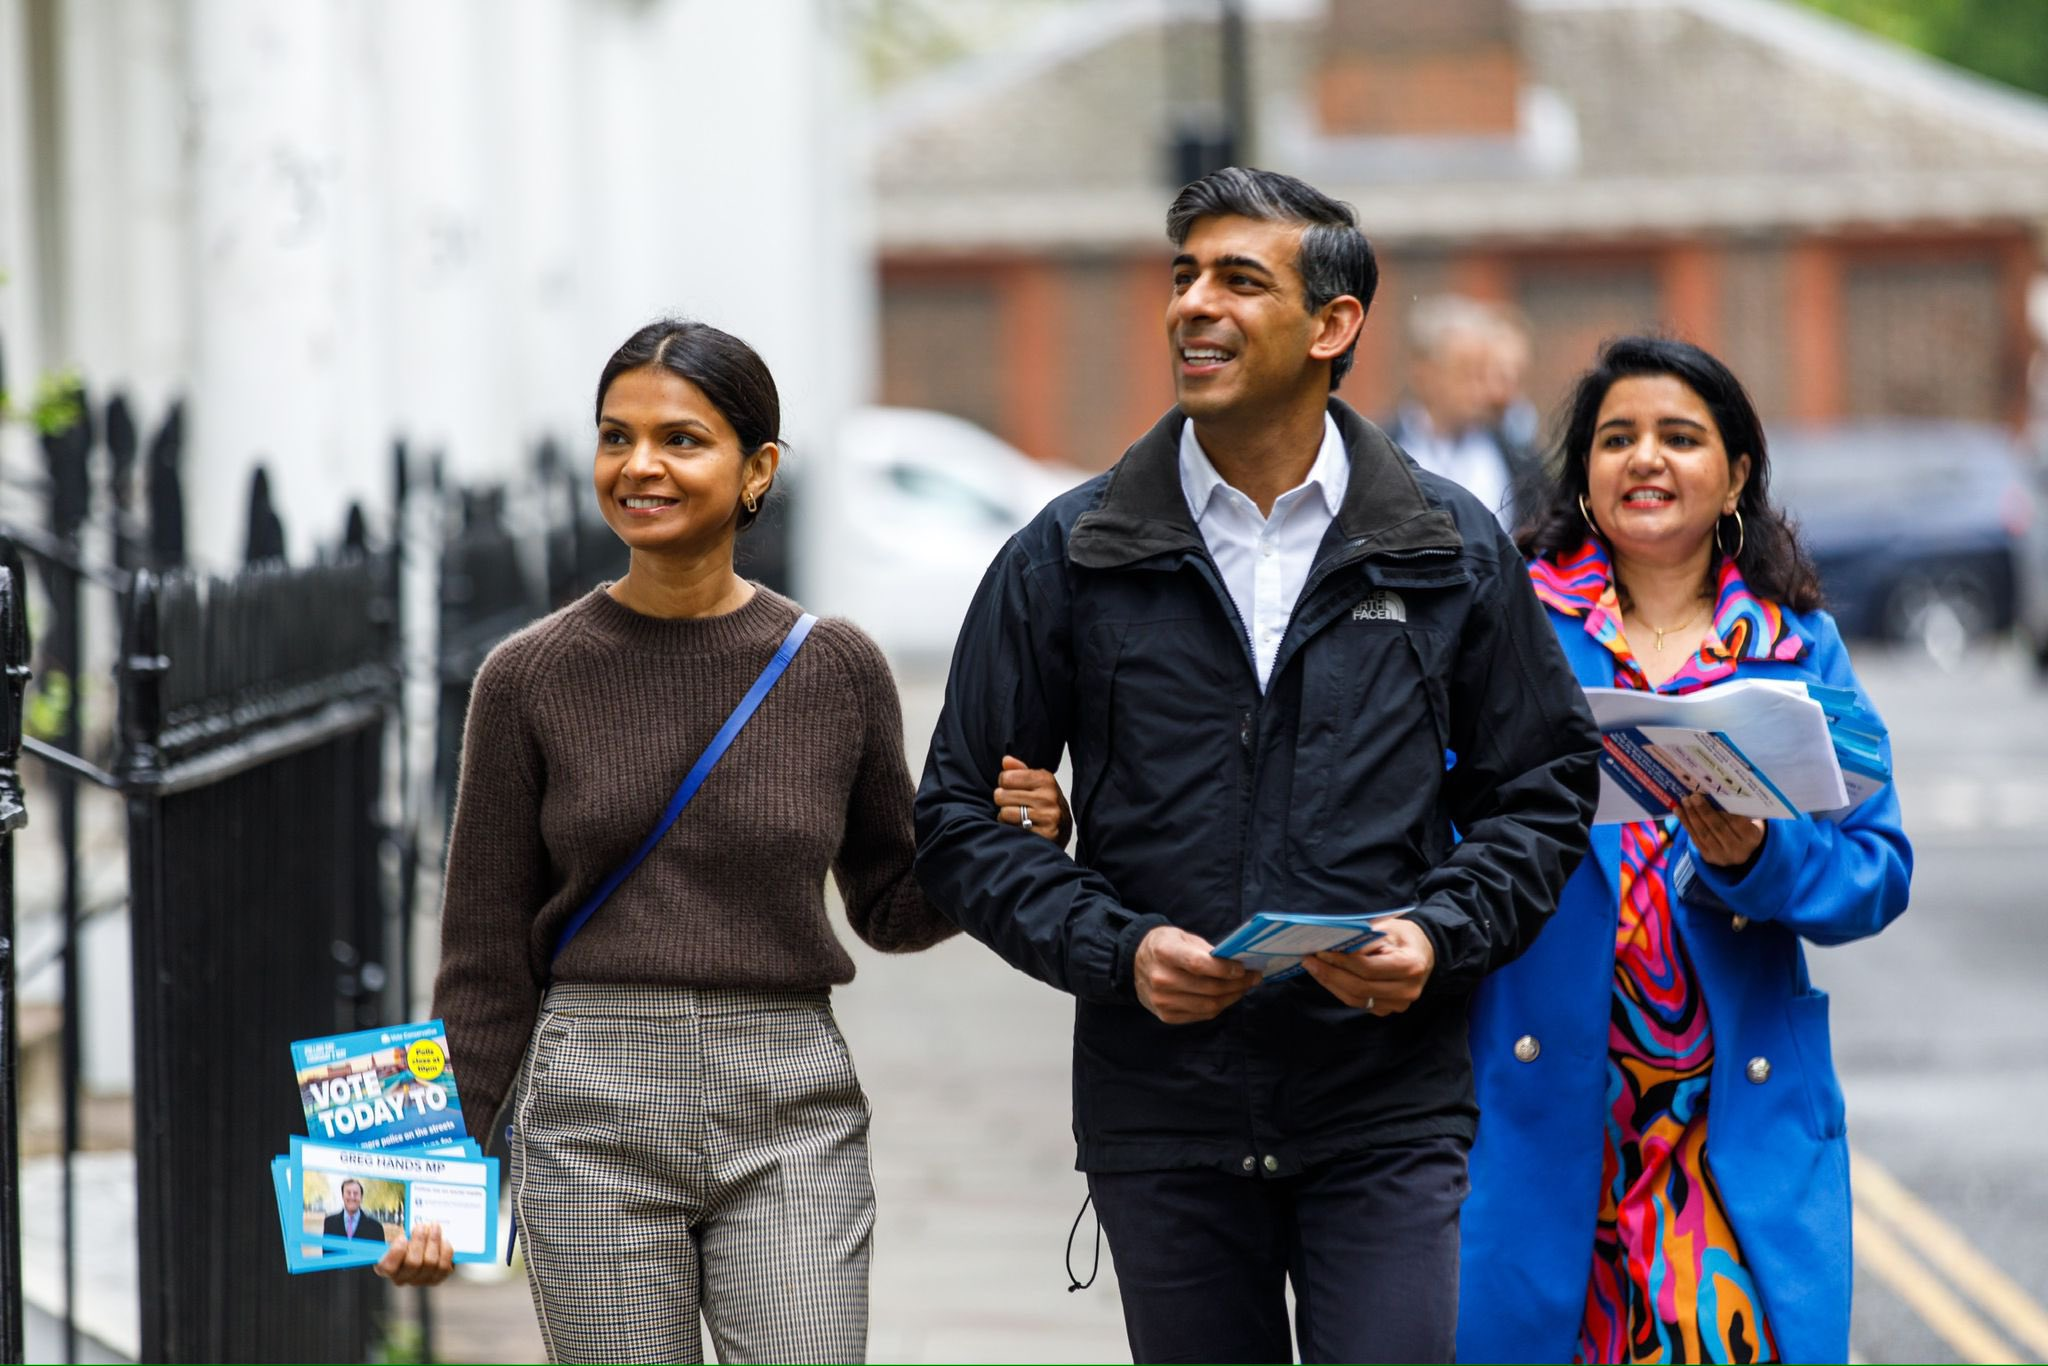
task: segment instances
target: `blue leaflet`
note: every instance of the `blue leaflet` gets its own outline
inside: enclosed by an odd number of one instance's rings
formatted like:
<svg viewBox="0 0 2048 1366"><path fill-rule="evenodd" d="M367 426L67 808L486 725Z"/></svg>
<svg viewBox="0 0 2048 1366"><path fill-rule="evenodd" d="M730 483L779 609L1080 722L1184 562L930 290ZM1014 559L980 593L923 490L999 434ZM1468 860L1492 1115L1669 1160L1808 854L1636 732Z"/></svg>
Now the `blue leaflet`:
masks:
<svg viewBox="0 0 2048 1366"><path fill-rule="evenodd" d="M466 1131L442 1022L434 1020L293 1042L291 1046L309 1136L365 1148L389 1149L459 1141Z"/></svg>
<svg viewBox="0 0 2048 1366"><path fill-rule="evenodd" d="M493 1260L497 1238L497 1165L467 1136L442 1021L434 1020L293 1042L291 1055L312 1142L293 1136L291 1156L273 1160L272 1175L288 1269L293 1274L375 1264L388 1246L384 1240L332 1238L319 1226L339 1208L336 1190L343 1179L359 1179L382 1198L368 1203L385 1211L385 1223L397 1208L402 1233L411 1229L416 1191L425 1199L421 1214L454 1235L459 1225L466 1251L455 1254L459 1261ZM311 1151L325 1174L324 1195L308 1204L306 1153Z"/></svg>
<svg viewBox="0 0 2048 1366"><path fill-rule="evenodd" d="M1415 909L1412 905L1368 913L1348 915L1326 915L1280 912L1258 912L1212 949L1212 956L1231 959L1262 973L1266 981L1279 981L1300 974L1302 958L1323 951L1341 952L1355 949L1382 937L1384 932L1373 927L1373 921Z"/></svg>

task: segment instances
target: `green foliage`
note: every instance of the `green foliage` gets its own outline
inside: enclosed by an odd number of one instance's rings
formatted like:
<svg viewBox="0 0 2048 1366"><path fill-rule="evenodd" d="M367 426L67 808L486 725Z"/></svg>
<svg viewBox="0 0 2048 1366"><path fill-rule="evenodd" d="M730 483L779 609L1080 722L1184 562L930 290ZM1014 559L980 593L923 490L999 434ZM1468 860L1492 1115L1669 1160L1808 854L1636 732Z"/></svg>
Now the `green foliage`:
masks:
<svg viewBox="0 0 2048 1366"><path fill-rule="evenodd" d="M84 418L82 382L74 369L39 375L28 418L42 435L53 435L69 430Z"/></svg>
<svg viewBox="0 0 2048 1366"><path fill-rule="evenodd" d="M2043 0L1802 0L1808 7L1837 16L1881 36L1992 79L2038 95L2048 96L2048 3Z"/></svg>
<svg viewBox="0 0 2048 1366"><path fill-rule="evenodd" d="M402 1363L421 1363L427 1361L425 1337L417 1323L394 1315L384 1321L381 1340L373 1349L372 1362L396 1365Z"/></svg>
<svg viewBox="0 0 2048 1366"><path fill-rule="evenodd" d="M16 409L7 391L0 389L0 420L20 419L29 422L42 435L53 435L69 430L84 418L82 386L76 370L64 370L38 375L32 399L26 410Z"/></svg>
<svg viewBox="0 0 2048 1366"><path fill-rule="evenodd" d="M12 404L8 391L0 386L0 421L26 418L42 435L53 435L69 430L84 418L81 380L76 370L67 370L42 373L37 379L33 397L26 412L20 411ZM5 288L12 278L4 268L0 268L0 288Z"/></svg>
<svg viewBox="0 0 2048 1366"><path fill-rule="evenodd" d="M62 735L67 714L71 704L71 683L67 674L59 670L45 670L35 680L36 686L27 696L23 719L23 730L26 735L53 744Z"/></svg>

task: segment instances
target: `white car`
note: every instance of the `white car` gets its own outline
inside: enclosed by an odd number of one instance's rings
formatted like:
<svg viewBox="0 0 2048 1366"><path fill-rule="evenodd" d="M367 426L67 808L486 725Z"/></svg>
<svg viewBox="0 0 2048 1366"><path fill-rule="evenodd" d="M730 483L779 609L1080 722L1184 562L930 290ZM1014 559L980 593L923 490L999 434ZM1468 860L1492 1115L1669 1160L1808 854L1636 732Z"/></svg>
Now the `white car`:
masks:
<svg viewBox="0 0 2048 1366"><path fill-rule="evenodd" d="M1003 544L1054 498L1090 477L1084 470L1036 461L969 421L936 411L874 407L854 410L843 424L827 468L806 470L798 498L803 511L795 565L802 599L815 610L852 618L894 658L927 661L948 659L975 588Z"/></svg>

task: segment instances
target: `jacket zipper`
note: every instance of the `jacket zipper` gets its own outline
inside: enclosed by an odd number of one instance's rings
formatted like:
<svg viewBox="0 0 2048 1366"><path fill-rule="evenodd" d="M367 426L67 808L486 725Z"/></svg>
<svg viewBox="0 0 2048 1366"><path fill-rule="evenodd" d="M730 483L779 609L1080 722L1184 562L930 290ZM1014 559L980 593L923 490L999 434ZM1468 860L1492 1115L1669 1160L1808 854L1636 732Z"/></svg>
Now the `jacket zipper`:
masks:
<svg viewBox="0 0 2048 1366"><path fill-rule="evenodd" d="M1456 558L1458 551L1447 547L1421 547L1411 550L1387 553L1363 552L1356 555L1340 555L1314 568L1297 600L1297 607L1306 602L1329 575L1352 564L1375 559L1384 562L1396 562L1419 559Z"/></svg>
<svg viewBox="0 0 2048 1366"><path fill-rule="evenodd" d="M1240 744L1242 759L1240 778L1240 803L1238 837L1238 878L1240 909L1246 904L1249 872L1248 850L1251 809L1256 789L1256 751L1254 741L1258 718L1257 702L1240 711ZM1204 546L1191 554L1199 571L1221 603L1228 619L1237 627L1237 634L1255 693L1259 686L1256 655L1249 631L1222 579L1212 557Z"/></svg>
<svg viewBox="0 0 2048 1366"><path fill-rule="evenodd" d="M1240 921L1251 914L1248 896L1249 863L1248 854L1251 816L1257 790L1256 772L1257 750L1255 739L1258 718L1256 706L1240 711L1241 772L1238 842Z"/></svg>

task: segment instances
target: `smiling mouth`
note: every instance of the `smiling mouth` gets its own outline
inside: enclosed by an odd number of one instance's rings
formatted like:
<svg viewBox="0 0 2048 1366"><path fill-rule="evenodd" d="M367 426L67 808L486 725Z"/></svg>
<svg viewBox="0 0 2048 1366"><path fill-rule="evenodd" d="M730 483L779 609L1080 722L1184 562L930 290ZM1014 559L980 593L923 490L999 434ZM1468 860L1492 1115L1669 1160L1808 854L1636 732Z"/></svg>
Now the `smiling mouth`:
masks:
<svg viewBox="0 0 2048 1366"><path fill-rule="evenodd" d="M1232 352L1212 346L1182 346L1179 350L1179 356L1184 368L1198 370L1214 369L1234 359Z"/></svg>
<svg viewBox="0 0 2048 1366"><path fill-rule="evenodd" d="M629 510L640 511L656 510L674 505L678 500L669 498L637 496L620 499L621 506Z"/></svg>
<svg viewBox="0 0 2048 1366"><path fill-rule="evenodd" d="M1652 507L1668 505L1676 501L1675 494L1664 490L1649 488L1630 489L1622 498L1623 507Z"/></svg>

